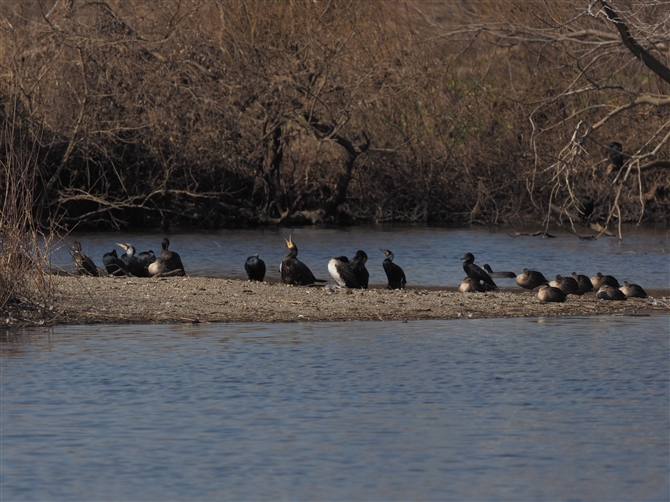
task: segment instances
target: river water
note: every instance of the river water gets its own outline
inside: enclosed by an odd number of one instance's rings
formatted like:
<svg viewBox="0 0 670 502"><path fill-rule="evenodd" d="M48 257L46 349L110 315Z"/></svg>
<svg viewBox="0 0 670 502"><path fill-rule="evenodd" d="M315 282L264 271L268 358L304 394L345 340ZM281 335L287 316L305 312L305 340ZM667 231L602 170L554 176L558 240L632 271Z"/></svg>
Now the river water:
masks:
<svg viewBox="0 0 670 502"><path fill-rule="evenodd" d="M507 319L363 323L245 324L155 326L67 326L1 334L1 500L641 500L667 500L670 496L669 316L647 318L619 317Z"/></svg>
<svg viewBox="0 0 670 502"><path fill-rule="evenodd" d="M279 282L278 266L287 252L284 240L291 234L299 249L299 258L311 268L317 278L330 279L327 269L328 260L334 256L353 256L359 248L367 251L371 286L385 284L386 279L382 266L384 256L379 249L389 249L395 253L395 260L405 271L409 287L457 287L464 276L460 259L466 252L472 252L480 266L487 262L496 271L511 271L518 274L525 268L539 270L551 279L556 275L570 275L573 271L591 276L599 272L615 276L621 282L627 280L651 290L670 290L670 234L665 227L624 227L624 241L608 236L594 241L581 239L564 232L556 231L557 238L546 239L539 237L511 237L503 227L470 229L421 226L384 226L332 229L324 228L225 230L213 232L186 232L169 234L171 244L170 249L179 253L189 275L246 279L243 265L248 256L258 253L267 263L266 281ZM67 242L81 240L84 253L92 257L98 266L102 266L102 255L116 248L119 255L123 252L116 242L132 243L138 252L151 249L159 253L163 233L106 233L76 234L66 238ZM54 266L74 271L69 255L63 246L54 255ZM500 279L500 287L515 286L514 279Z"/></svg>

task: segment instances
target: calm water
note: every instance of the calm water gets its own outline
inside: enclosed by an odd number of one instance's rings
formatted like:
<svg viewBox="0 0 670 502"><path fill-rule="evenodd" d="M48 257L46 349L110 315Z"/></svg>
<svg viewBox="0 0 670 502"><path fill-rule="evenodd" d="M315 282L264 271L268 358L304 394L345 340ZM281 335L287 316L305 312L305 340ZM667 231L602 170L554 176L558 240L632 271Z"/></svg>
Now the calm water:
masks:
<svg viewBox="0 0 670 502"><path fill-rule="evenodd" d="M556 274L569 275L574 271L592 276L598 271L615 276L620 282L627 280L652 290L670 290L670 233L665 229L626 227L622 243L615 238L602 238L596 241L583 240L564 232L555 232L558 237L552 240L539 237L510 237L505 228L485 229L458 229L423 227L359 227L343 229L308 228L292 229L228 230L213 232L169 234L172 250L179 252L189 275L246 279L243 264L249 255L259 253L268 266L267 281L279 282L277 267L287 252L284 240L291 233L299 248L299 258L309 266L318 278L330 279L326 264L332 256L353 256L358 249L364 249L369 256L368 267L371 274L371 285L384 285L386 280L382 266L384 256L378 248L391 249L395 254L395 261L405 270L409 286L457 287L464 276L460 259L466 252L472 252L480 266L488 262L495 271L512 271L518 274L524 267L539 270L552 279ZM102 255L116 248L119 255L123 252L115 243L130 242L140 251L151 249L159 252L163 234L118 233L77 234L67 240L81 240L84 252L92 257L98 266L102 266ZM54 255L54 265L74 271L70 256L64 248ZM514 280L499 279L500 287L515 285Z"/></svg>
<svg viewBox="0 0 670 502"><path fill-rule="evenodd" d="M618 317L440 321L397 323L368 323L62 327L1 335L2 500L652 500L667 500L670 496L669 391L670 317L646 318Z"/></svg>

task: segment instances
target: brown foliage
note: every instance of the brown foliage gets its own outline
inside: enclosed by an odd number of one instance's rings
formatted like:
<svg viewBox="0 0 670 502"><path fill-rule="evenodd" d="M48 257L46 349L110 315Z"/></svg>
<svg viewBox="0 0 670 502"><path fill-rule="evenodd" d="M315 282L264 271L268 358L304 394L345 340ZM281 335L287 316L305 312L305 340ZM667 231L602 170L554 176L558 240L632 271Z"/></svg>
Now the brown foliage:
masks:
<svg viewBox="0 0 670 502"><path fill-rule="evenodd" d="M355 221L476 221L489 223L514 218L574 219L577 200L588 193L599 202L594 217L631 221L665 219L670 209L670 177L662 162L668 162L667 84L631 54L604 13L582 0L556 5L541 1L444 3L295 0L280 2L261 0L173 0L160 2L71 0L67 2L2 3L0 102L17 102L17 115L0 110L3 120L13 119L28 141L38 145L35 213L39 219L55 217L67 225L111 226L188 224L210 227L272 222ZM620 2L611 7L630 25L632 37L667 65L668 17L654 1L634 10ZM627 159L619 175L610 171L603 148L614 140L623 144ZM644 97L659 99L628 106L632 100Z"/></svg>

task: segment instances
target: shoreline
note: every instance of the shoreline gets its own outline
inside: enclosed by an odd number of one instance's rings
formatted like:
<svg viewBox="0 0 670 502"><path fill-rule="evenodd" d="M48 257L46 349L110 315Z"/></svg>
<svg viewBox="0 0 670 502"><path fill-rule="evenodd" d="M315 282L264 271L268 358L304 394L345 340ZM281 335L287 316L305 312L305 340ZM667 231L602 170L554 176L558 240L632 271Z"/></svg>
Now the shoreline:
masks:
<svg viewBox="0 0 670 502"><path fill-rule="evenodd" d="M68 276L53 276L53 304L44 309L21 309L13 306L3 312L5 329L38 326L104 324L161 324L253 322L258 323L364 321L394 321L526 317L590 316L597 315L644 316L670 314L670 301L658 299L669 294L665 291L657 291L658 298L631 298L625 301L596 300L595 293L569 297L565 303L541 303L535 294L513 287L494 292L462 294L451 288L413 288L397 291L380 288L364 290L332 289L321 286L298 287L272 282L259 283L236 279L197 277L178 277L157 279Z"/></svg>

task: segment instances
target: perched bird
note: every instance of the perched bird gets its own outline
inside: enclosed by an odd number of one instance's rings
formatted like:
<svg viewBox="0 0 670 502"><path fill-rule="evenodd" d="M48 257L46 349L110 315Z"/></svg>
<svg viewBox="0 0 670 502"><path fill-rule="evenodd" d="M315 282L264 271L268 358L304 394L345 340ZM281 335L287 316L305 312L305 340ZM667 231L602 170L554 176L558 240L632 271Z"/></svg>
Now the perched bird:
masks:
<svg viewBox="0 0 670 502"><path fill-rule="evenodd" d="M636 284L631 284L630 285L628 281L624 281L620 289L627 297L642 298L647 298L648 296L645 290L640 286Z"/></svg>
<svg viewBox="0 0 670 502"><path fill-rule="evenodd" d="M488 274L491 278L516 278L517 274L513 272L506 271L502 272L494 272L489 265L490 264L484 264L483 267L484 269Z"/></svg>
<svg viewBox="0 0 670 502"><path fill-rule="evenodd" d="M570 294L575 295L579 295L583 294L580 287L578 282L572 277L563 277L560 275L556 275L555 280L550 282L548 286L557 288L567 295Z"/></svg>
<svg viewBox="0 0 670 502"><path fill-rule="evenodd" d="M117 254L115 249L108 253L103 254L103 263L109 275L116 276L125 276L129 275L129 272L126 263L119 258Z"/></svg>
<svg viewBox="0 0 670 502"><path fill-rule="evenodd" d="M607 152L609 161L612 166L613 171L617 171L620 170L624 163L624 156L621 143L614 141L607 146L606 151Z"/></svg>
<svg viewBox="0 0 670 502"><path fill-rule="evenodd" d="M266 266L264 261L259 258L259 254L255 254L248 257L244 265L244 267L250 281L254 281L263 282L266 271Z"/></svg>
<svg viewBox="0 0 670 502"><path fill-rule="evenodd" d="M599 289L596 296L599 299L618 301L627 300L627 296L620 290L615 287L607 285L602 285Z"/></svg>
<svg viewBox="0 0 670 502"><path fill-rule="evenodd" d="M544 285L548 285L549 282L544 276L541 272L524 268L522 274L519 274L516 278L516 282L520 287L531 290L539 286Z"/></svg>
<svg viewBox="0 0 670 502"><path fill-rule="evenodd" d="M156 260L148 266L148 271L151 276L181 276L185 275L185 270L180 255L175 252L169 251L170 240L167 237L163 239L161 244L162 250L161 256L156 258Z"/></svg>
<svg viewBox="0 0 670 502"><path fill-rule="evenodd" d="M145 265L145 262L135 255L136 249L132 244L122 243L116 243L126 251L126 253L120 257L125 263L130 274L137 277L150 277L148 270L148 265Z"/></svg>
<svg viewBox="0 0 670 502"><path fill-rule="evenodd" d="M572 273L572 278L576 280L582 293L583 294L587 292L593 291L593 285L590 279L586 275L578 274L575 272Z"/></svg>
<svg viewBox="0 0 670 502"><path fill-rule="evenodd" d="M462 293L481 292L485 291L484 287L480 282L473 279L469 277L465 277L461 283L458 288L458 291Z"/></svg>
<svg viewBox="0 0 670 502"><path fill-rule="evenodd" d="M565 302L567 297L567 296L561 289L544 284L540 286L537 296L538 299L543 302Z"/></svg>
<svg viewBox="0 0 670 502"><path fill-rule="evenodd" d="M317 280L307 265L297 259L298 252L298 248L289 235L289 240L284 239L289 250L286 256L280 265L279 270L282 282L287 284L300 285L310 285L316 282L325 282L325 280Z"/></svg>
<svg viewBox="0 0 670 502"><path fill-rule="evenodd" d="M590 196L584 196L578 204L577 208L580 215L580 221L584 226L588 221L589 217L590 217L594 210L595 200Z"/></svg>
<svg viewBox="0 0 670 502"><path fill-rule="evenodd" d="M75 241L73 246L70 250L71 256L75 264L77 272L81 275L96 276L96 278L99 274L98 269L91 258L85 255L82 251L81 242Z"/></svg>
<svg viewBox="0 0 670 502"><path fill-rule="evenodd" d="M497 286L486 271L474 264L474 254L467 252L460 260L464 260L463 269L468 277L478 282L482 281L483 287L487 290L493 290L497 289Z"/></svg>
<svg viewBox="0 0 670 502"><path fill-rule="evenodd" d="M604 285L611 286L615 288L619 288L620 284L618 283L617 279L612 276L608 275L603 275L600 271L595 276L590 279L594 289L598 290Z"/></svg>
<svg viewBox="0 0 670 502"><path fill-rule="evenodd" d="M404 289L407 282L405 274L402 268L393 262L394 254L389 250L380 249L386 257L383 262L383 267L388 279L388 289Z"/></svg>
<svg viewBox="0 0 670 502"><path fill-rule="evenodd" d="M369 278L370 275L365 265L367 261L368 257L366 253L362 250L358 250L355 255L350 262L351 269L360 287L366 289L368 288Z"/></svg>
<svg viewBox="0 0 670 502"><path fill-rule="evenodd" d="M328 270L334 280L338 283L339 287L356 288L361 288L351 268L349 260L346 256L332 257L328 263Z"/></svg>

